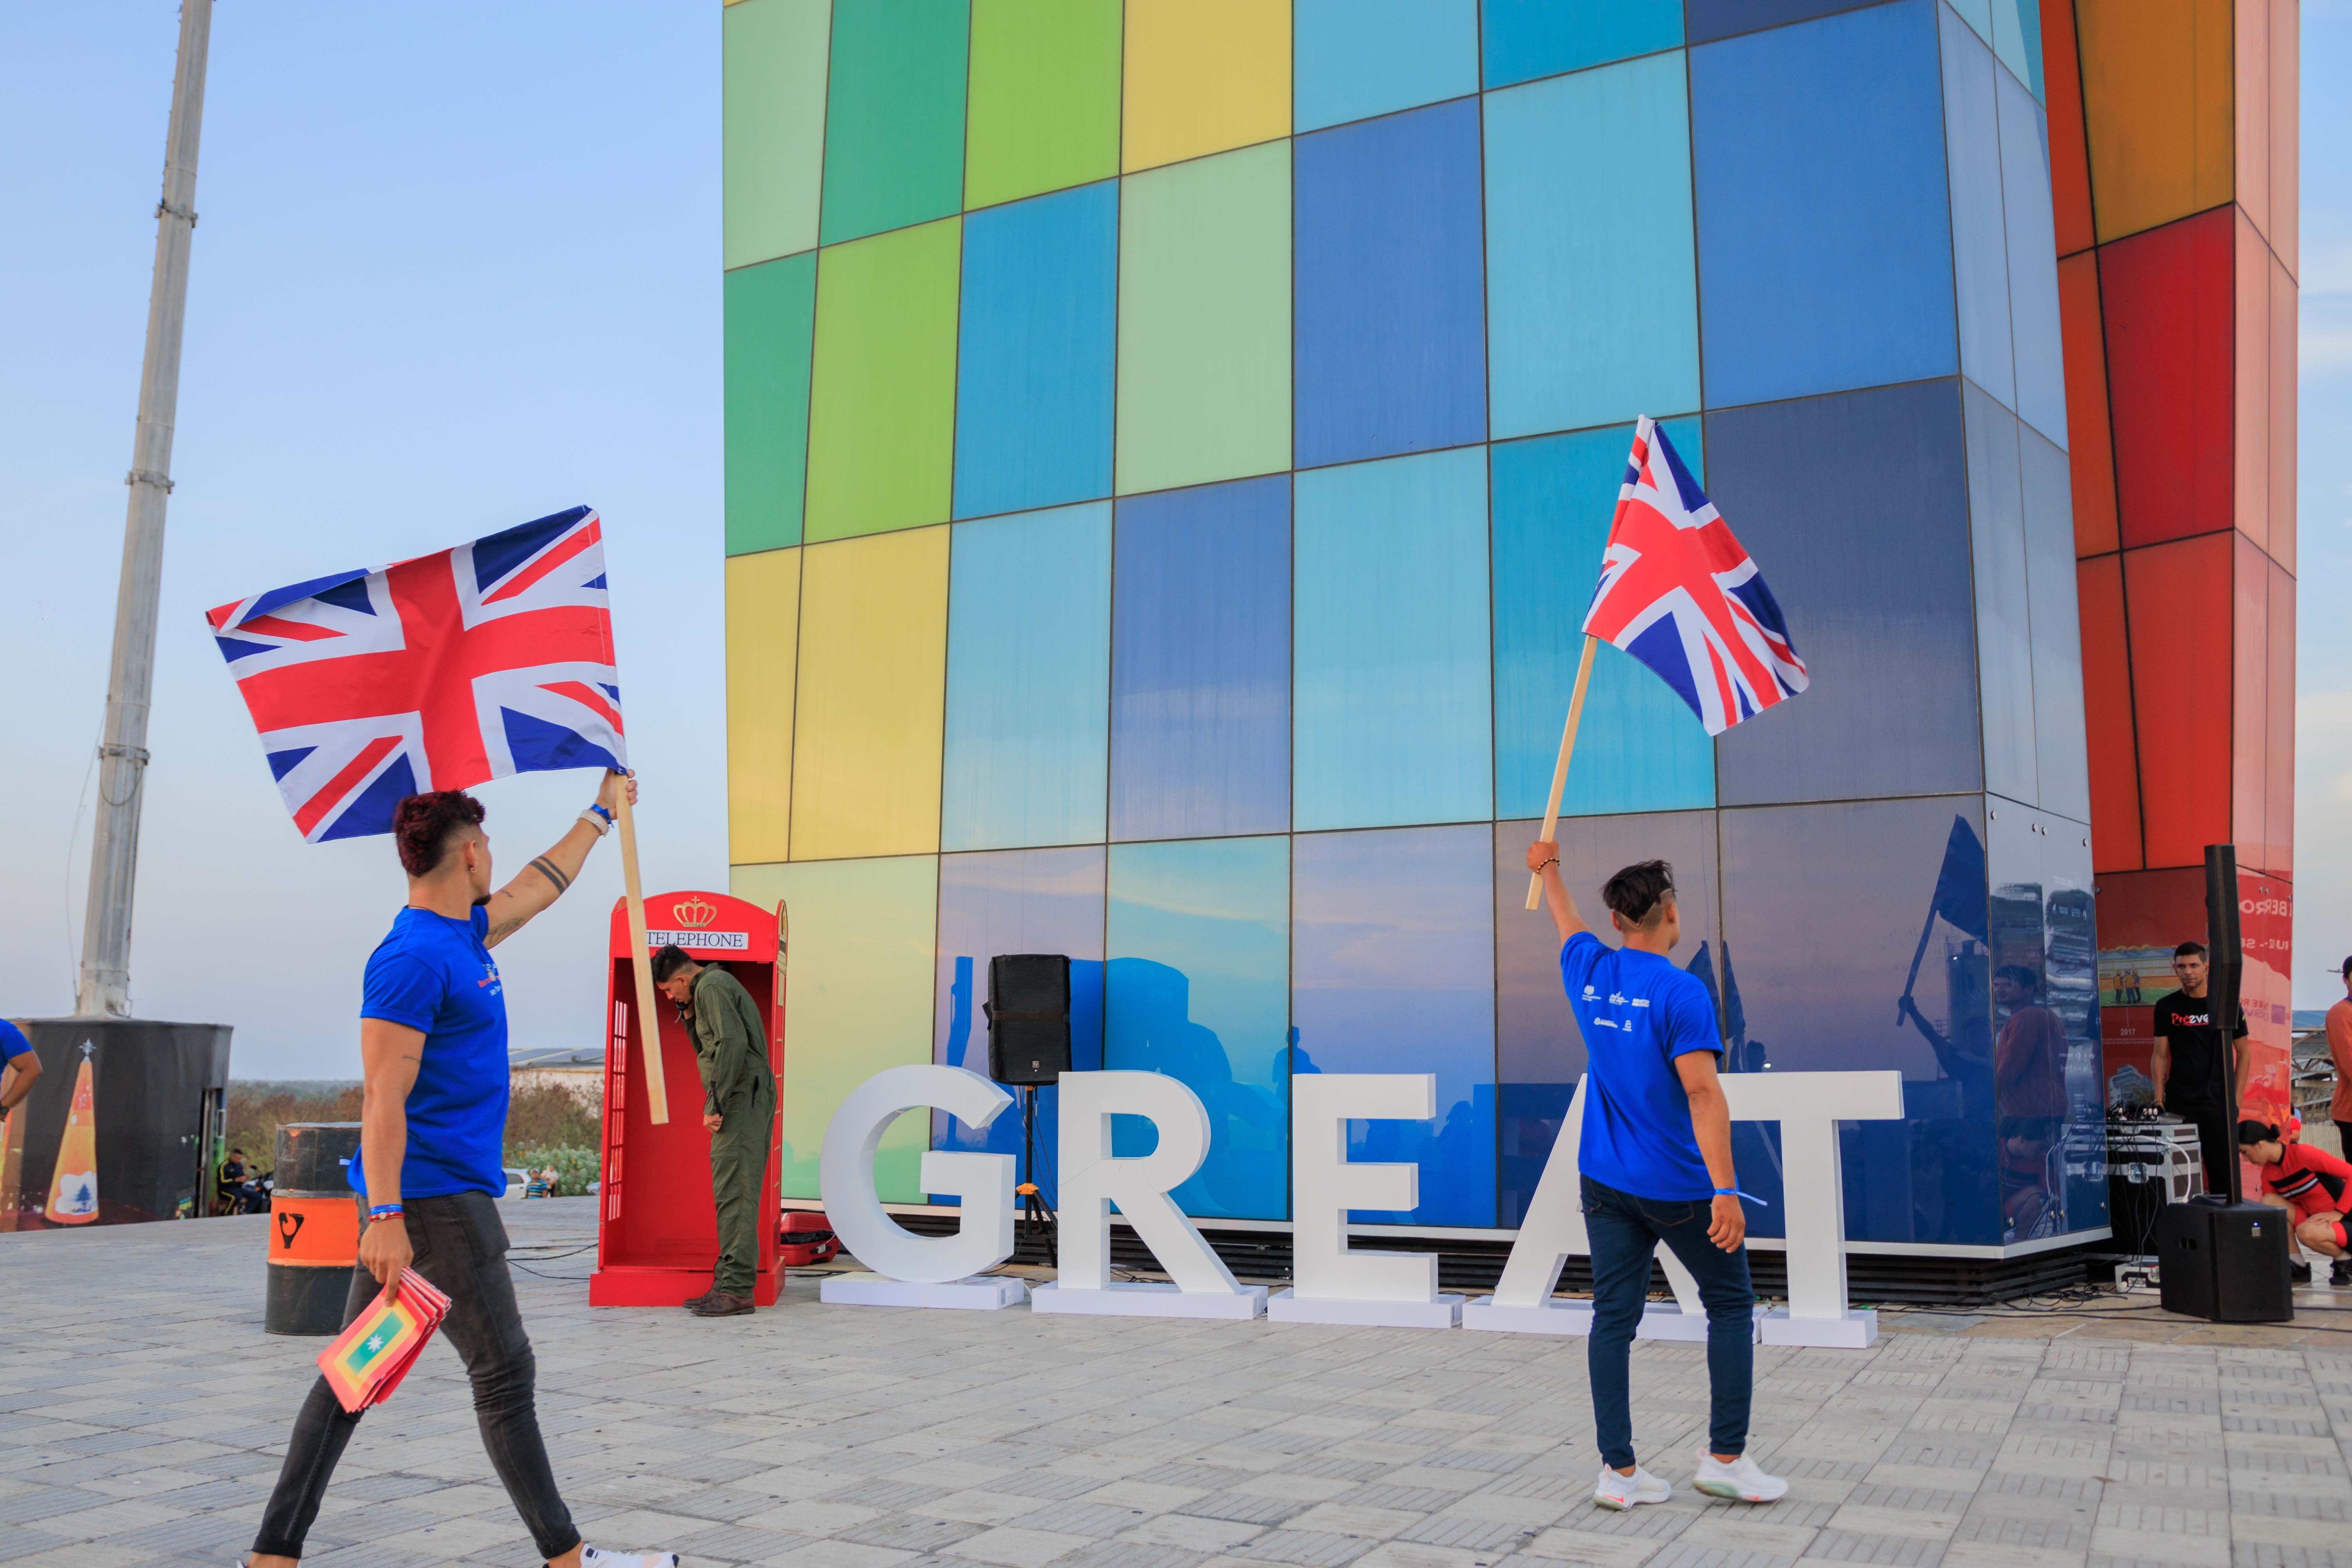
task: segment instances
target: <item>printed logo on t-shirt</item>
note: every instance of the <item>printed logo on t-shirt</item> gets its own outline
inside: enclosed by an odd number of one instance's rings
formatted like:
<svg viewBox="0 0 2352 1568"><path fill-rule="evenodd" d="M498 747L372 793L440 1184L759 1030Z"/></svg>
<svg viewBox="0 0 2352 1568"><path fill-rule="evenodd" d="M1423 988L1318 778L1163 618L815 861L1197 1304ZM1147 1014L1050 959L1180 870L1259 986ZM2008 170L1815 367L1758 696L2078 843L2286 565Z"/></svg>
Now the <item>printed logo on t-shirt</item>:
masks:
<svg viewBox="0 0 2352 1568"><path fill-rule="evenodd" d="M476 982L478 988L488 987L492 995L502 995L499 975L493 962L486 962L484 966L486 971L485 977Z"/></svg>

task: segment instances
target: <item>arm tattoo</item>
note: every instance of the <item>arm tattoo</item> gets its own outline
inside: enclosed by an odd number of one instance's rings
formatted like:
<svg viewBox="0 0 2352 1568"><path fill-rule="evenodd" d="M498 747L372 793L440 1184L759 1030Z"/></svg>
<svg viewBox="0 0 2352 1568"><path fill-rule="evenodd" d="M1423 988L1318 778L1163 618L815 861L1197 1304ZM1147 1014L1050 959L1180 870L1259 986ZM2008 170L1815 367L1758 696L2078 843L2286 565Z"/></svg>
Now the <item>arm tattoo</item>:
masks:
<svg viewBox="0 0 2352 1568"><path fill-rule="evenodd" d="M568 889L571 879L565 876L551 861L543 856L532 860L530 865L542 873L554 886L559 896Z"/></svg>
<svg viewBox="0 0 2352 1568"><path fill-rule="evenodd" d="M520 928L526 922L520 919L511 919L491 927L486 933L485 945L494 945Z"/></svg>

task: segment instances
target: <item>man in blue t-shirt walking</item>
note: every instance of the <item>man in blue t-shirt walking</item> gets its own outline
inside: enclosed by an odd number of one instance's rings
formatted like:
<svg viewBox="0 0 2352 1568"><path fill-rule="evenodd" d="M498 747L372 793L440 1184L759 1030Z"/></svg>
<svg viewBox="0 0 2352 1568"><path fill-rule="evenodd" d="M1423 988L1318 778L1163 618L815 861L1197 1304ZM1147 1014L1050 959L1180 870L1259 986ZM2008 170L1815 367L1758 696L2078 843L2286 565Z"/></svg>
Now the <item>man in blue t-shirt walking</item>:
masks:
<svg viewBox="0 0 2352 1568"><path fill-rule="evenodd" d="M1665 957L1682 934L1671 869L1662 859L1629 865L1609 879L1601 895L1623 945L1612 951L1584 925L1561 876L1557 844L1538 840L1527 853L1561 939L1562 979L1588 1052L1579 1165L1595 1289L1588 1363L1602 1468L1594 1502L1618 1510L1667 1500L1670 1485L1636 1464L1628 1390L1631 1345L1644 1309L1654 1252L1662 1240L1696 1279L1707 1315L1711 1415L1709 1445L1698 1454L1694 1484L1702 1493L1745 1502L1770 1502L1788 1488L1746 1456L1753 1383L1754 1297L1744 1245L1745 1219L1734 1175L1727 1103L1717 1074L1721 1042L1706 988Z"/></svg>
<svg viewBox="0 0 2352 1568"><path fill-rule="evenodd" d="M343 1322L348 1326L410 1266L451 1299L441 1331L467 1368L483 1446L550 1568L677 1568L674 1552L619 1553L583 1543L558 1491L535 1414L535 1363L505 1260L508 1240L494 1201L506 1191L503 1150L509 1092L507 1023L501 980L489 951L551 904L580 873L591 848L611 829L624 787L635 800L635 781L607 773L597 798L560 841L495 893L482 805L458 790L408 795L396 807L394 832L410 897L367 964L359 1030L364 1078L361 1144L349 1175L362 1210L362 1237ZM247 1568L294 1568L333 1470L359 1422L320 1377L305 1400Z"/></svg>

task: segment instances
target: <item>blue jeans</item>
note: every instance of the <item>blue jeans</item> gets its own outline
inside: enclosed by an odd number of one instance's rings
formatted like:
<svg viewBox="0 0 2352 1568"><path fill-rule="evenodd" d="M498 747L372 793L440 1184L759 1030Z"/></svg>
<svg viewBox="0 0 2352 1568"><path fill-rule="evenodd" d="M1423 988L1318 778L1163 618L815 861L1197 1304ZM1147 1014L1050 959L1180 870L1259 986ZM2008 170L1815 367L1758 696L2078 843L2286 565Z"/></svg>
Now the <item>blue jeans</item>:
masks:
<svg viewBox="0 0 2352 1568"><path fill-rule="evenodd" d="M1752 1398L1754 1299L1745 1247L1726 1253L1707 1239L1712 1204L1706 1200L1662 1200L1636 1197L1584 1175L1581 1179L1581 1201L1591 1252L1595 1310L1587 1354L1600 1453L1604 1463L1618 1469L1635 1464L1630 1405L1630 1349L1645 1306L1654 1250L1662 1240L1694 1277L1708 1317L1708 1365L1711 1398L1710 1453L1735 1457L1745 1451Z"/></svg>

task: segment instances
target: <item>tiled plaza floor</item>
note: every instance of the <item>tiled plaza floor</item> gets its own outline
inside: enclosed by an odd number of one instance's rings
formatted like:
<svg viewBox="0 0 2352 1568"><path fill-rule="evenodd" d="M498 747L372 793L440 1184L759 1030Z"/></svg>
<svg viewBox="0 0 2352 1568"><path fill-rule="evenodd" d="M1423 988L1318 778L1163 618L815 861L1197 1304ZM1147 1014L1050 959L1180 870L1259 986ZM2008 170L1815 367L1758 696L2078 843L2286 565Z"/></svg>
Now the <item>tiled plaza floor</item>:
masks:
<svg viewBox="0 0 2352 1568"><path fill-rule="evenodd" d="M508 1204L523 1306L539 1352L541 1417L569 1503L593 1542L679 1549L692 1564L788 1563L796 1568L1760 1568L1813 1561L1992 1568L2153 1563L2352 1568L2352 1313L2308 1312L2290 1329L2223 1331L2137 1318L1903 1317L1872 1352L1759 1350L1754 1452L1795 1484L1781 1504L1754 1509L1698 1499L1686 1487L1706 1415L1703 1346L1638 1345L1634 1396L1643 1458L1678 1487L1673 1502L1624 1516L1596 1510L1583 1342L1467 1333L827 1308L797 1279L778 1310L706 1323L673 1310L590 1311L585 1303L588 1200ZM0 1238L0 1563L29 1568L232 1563L249 1542L320 1342L261 1332L262 1217ZM367 1415L310 1542L317 1568L537 1562L481 1451L455 1356L436 1343L391 1404Z"/></svg>

